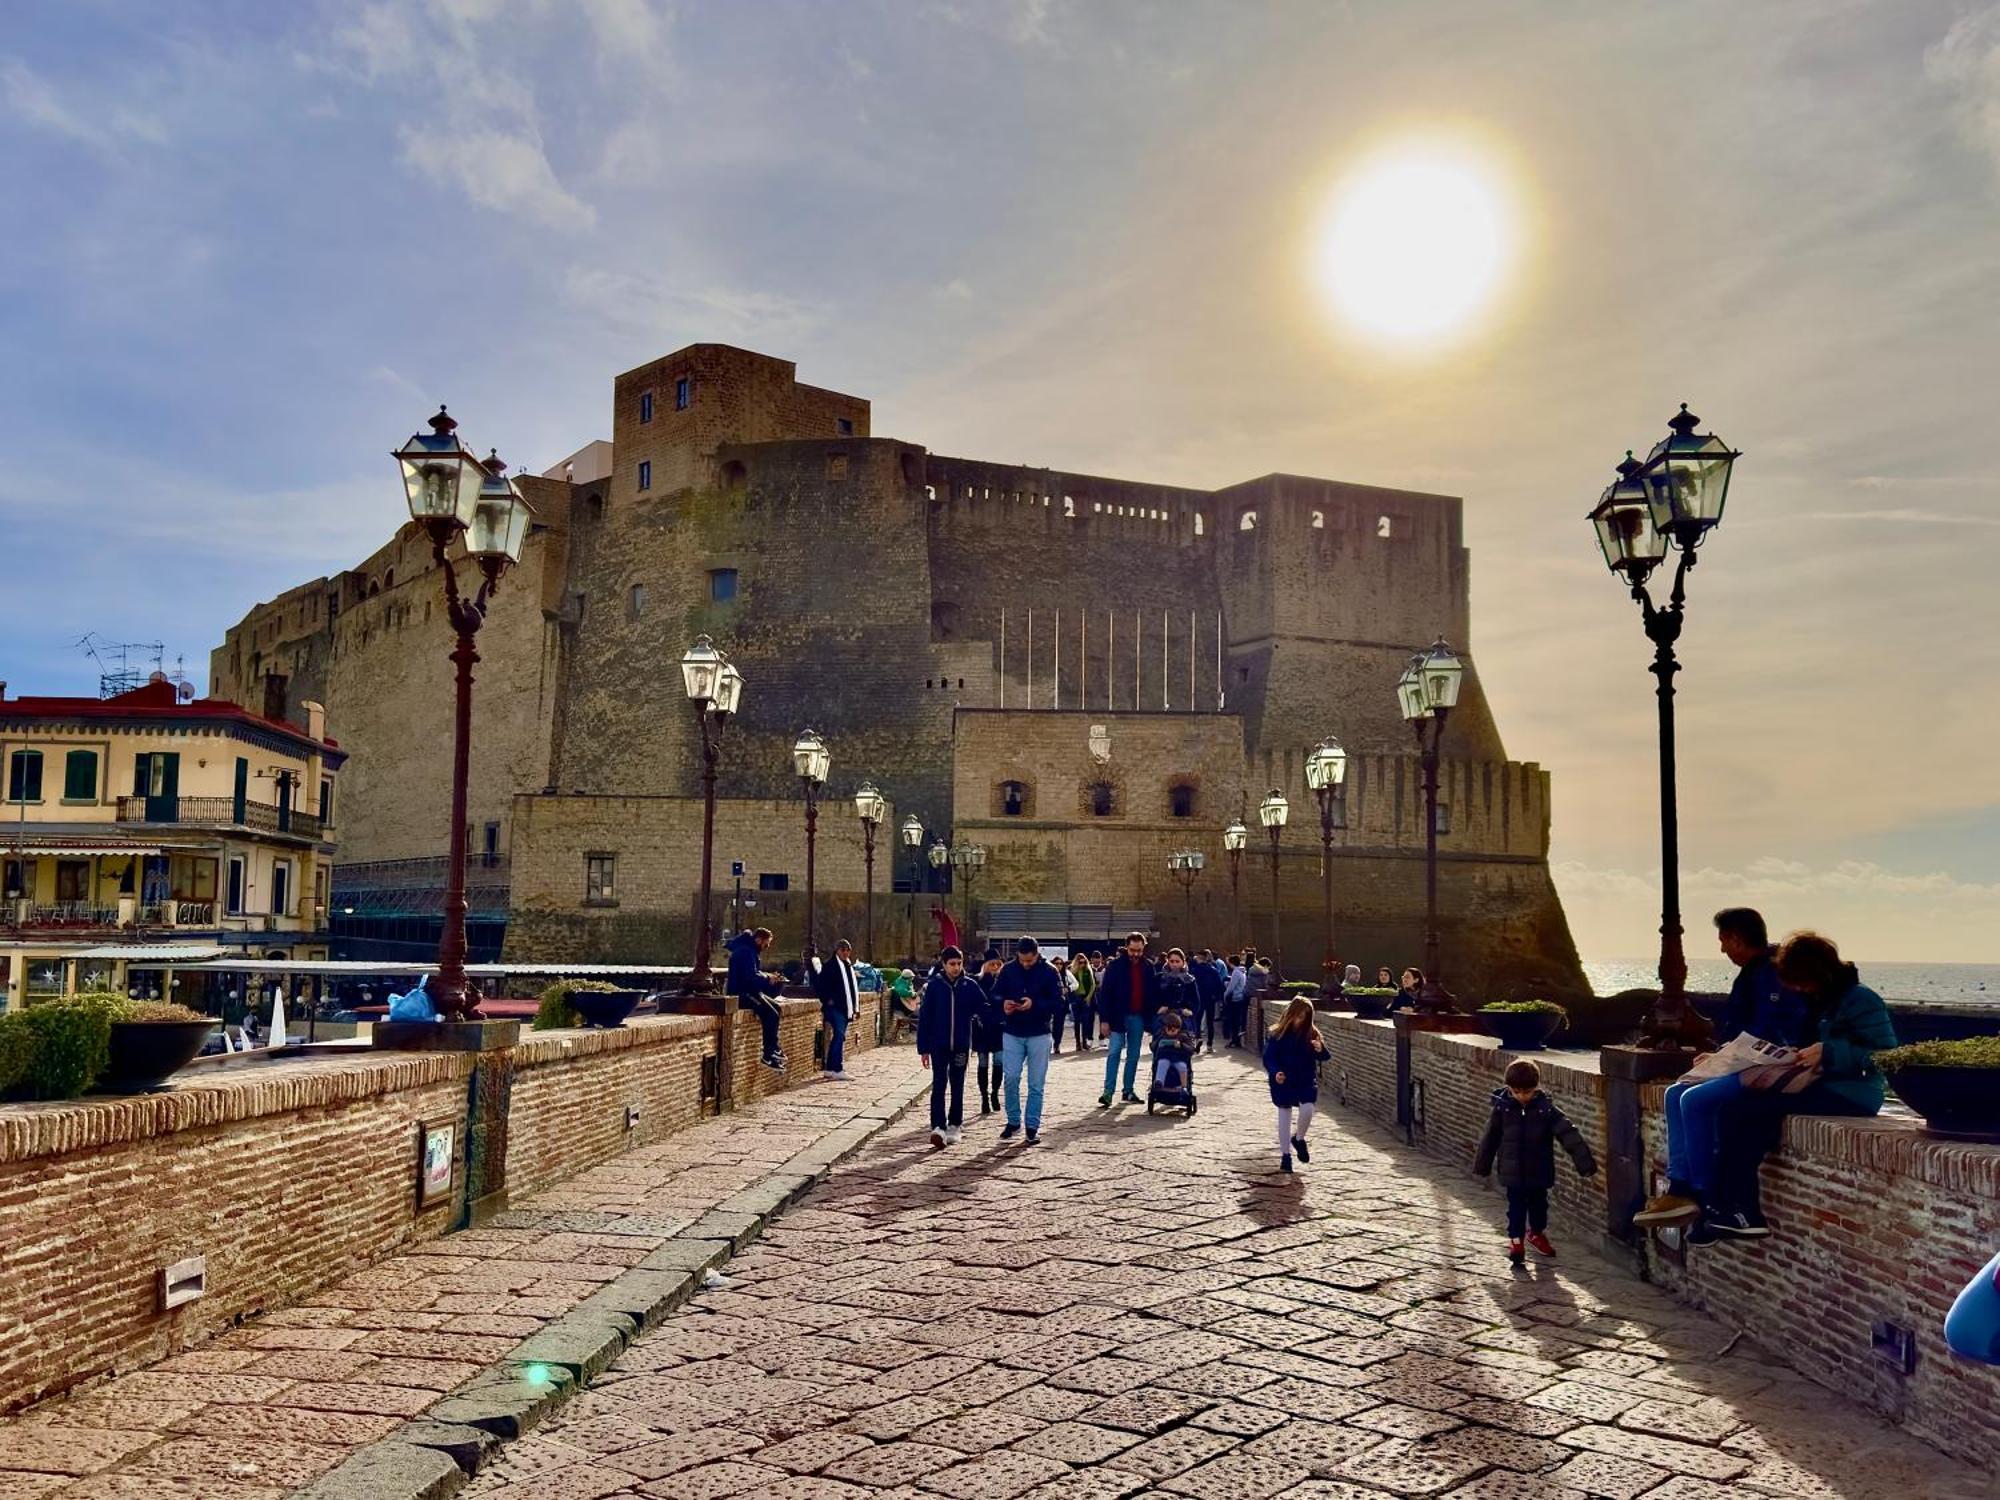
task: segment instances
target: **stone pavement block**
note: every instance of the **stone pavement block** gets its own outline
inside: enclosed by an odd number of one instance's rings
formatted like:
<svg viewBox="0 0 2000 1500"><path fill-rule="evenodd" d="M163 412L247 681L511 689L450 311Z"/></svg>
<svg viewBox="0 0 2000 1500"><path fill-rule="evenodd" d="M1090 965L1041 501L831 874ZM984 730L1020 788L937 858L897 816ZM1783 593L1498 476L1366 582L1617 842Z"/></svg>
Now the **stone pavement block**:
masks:
<svg viewBox="0 0 2000 1500"><path fill-rule="evenodd" d="M553 1365L569 1371L578 1383L587 1383L604 1370L624 1349L636 1331L638 1321L628 1314L601 1308L588 1315L575 1311L551 1323L510 1349L507 1360L516 1366Z"/></svg>
<svg viewBox="0 0 2000 1500"><path fill-rule="evenodd" d="M1719 1480L1737 1477L1749 1471L1751 1462L1739 1454L1626 1431L1617 1427L1585 1426L1560 1435L1555 1441L1568 1446L1653 1464L1672 1472Z"/></svg>
<svg viewBox="0 0 2000 1500"><path fill-rule="evenodd" d="M710 1210L687 1227L686 1236L692 1239L717 1239L727 1241L734 1250L740 1250L760 1233L764 1225L764 1215Z"/></svg>
<svg viewBox="0 0 2000 1500"><path fill-rule="evenodd" d="M571 1317L595 1318L607 1312L631 1319L638 1330L649 1329L687 1299L700 1286L697 1272L635 1269L626 1271L617 1279L578 1303L572 1311Z"/></svg>
<svg viewBox="0 0 2000 1500"><path fill-rule="evenodd" d="M394 1440L444 1452L467 1474L477 1474L489 1464L500 1448L500 1441L492 1432L464 1424L435 1421L415 1421L407 1424L397 1431Z"/></svg>
<svg viewBox="0 0 2000 1500"><path fill-rule="evenodd" d="M79 1475L106 1469L126 1456L158 1440L157 1433L130 1431L49 1427L33 1428L17 1427L4 1432L4 1446L0 1448L0 1464L11 1470Z"/></svg>
<svg viewBox="0 0 2000 1500"><path fill-rule="evenodd" d="M919 1479L920 1487L952 1500L1010 1500L1039 1485L1068 1474L1067 1465L1053 1459L1015 1451L995 1451Z"/></svg>
<svg viewBox="0 0 2000 1500"><path fill-rule="evenodd" d="M515 1439L539 1424L553 1405L566 1396L574 1380L568 1370L554 1365L539 1373L539 1378L505 1374L479 1381L429 1407L427 1417L438 1422L461 1423L488 1430L503 1439Z"/></svg>
<svg viewBox="0 0 2000 1500"><path fill-rule="evenodd" d="M469 1478L449 1454L439 1449L390 1441L363 1448L348 1456L344 1462L298 1493L298 1500L443 1500L457 1493Z"/></svg>
<svg viewBox="0 0 2000 1500"><path fill-rule="evenodd" d="M1634 1460L1593 1453L1579 1455L1551 1472L1548 1476L1552 1483L1604 1500L1630 1500L1654 1488L1671 1476L1665 1470Z"/></svg>
<svg viewBox="0 0 2000 1500"><path fill-rule="evenodd" d="M637 1264L640 1269L662 1271L684 1270L697 1273L718 1265L729 1257L734 1242L726 1239L699 1239L687 1234L678 1234L651 1252Z"/></svg>

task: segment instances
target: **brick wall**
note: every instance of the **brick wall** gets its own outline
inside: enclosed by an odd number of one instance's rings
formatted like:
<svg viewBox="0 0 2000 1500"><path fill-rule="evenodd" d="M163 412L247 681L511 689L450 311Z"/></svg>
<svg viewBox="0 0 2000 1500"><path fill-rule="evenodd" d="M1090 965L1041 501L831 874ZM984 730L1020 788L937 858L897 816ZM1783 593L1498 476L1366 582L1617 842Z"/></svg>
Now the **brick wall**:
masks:
<svg viewBox="0 0 2000 1500"><path fill-rule="evenodd" d="M1933 1140L1908 1116L1893 1114L1866 1120L1798 1117L1787 1122L1783 1148L1765 1164L1762 1196L1774 1233L1764 1241L1721 1246L1687 1255L1650 1236L1641 1251L1647 1276L1737 1328L1808 1377L1873 1406L1942 1450L1989 1467L2000 1466L2000 1370L1955 1358L1941 1342L1942 1319L1960 1290L2000 1245L2000 1147ZM1488 1038L1421 1033L1412 1036L1411 1079L1422 1086L1417 1145L1450 1164L1469 1166L1509 1055ZM1394 1036L1391 1024L1323 1014L1318 1018L1348 1105L1386 1123L1394 1123ZM1604 1089L1595 1052L1538 1055L1546 1088L1603 1161L1607 1158ZM1600 1244L1607 1223L1602 1178L1584 1184L1560 1157L1551 1226L1557 1236ZM1917 1332L1915 1372L1904 1376L1873 1355L1870 1330L1876 1321L1891 1321ZM1665 1178L1664 1086L1642 1090L1642 1131L1651 1170ZM1492 1199L1497 1233L1503 1204L1495 1190Z"/></svg>

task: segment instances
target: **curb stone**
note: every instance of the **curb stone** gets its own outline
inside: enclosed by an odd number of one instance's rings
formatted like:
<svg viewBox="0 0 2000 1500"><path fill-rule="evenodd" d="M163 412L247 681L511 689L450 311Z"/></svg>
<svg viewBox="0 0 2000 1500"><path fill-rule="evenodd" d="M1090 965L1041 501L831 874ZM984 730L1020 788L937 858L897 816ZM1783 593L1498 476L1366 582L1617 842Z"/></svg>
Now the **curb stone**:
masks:
<svg viewBox="0 0 2000 1500"><path fill-rule="evenodd" d="M801 1199L839 1164L900 1118L929 1091L929 1079L920 1079L900 1104L887 1100L857 1112L853 1121L828 1133L716 1207L595 1293L508 1351L500 1360L393 1433L359 1450L297 1495L297 1500L446 1500L501 1455L505 1443L530 1431L612 1364L623 1351L699 1291L703 1277L759 1237L770 1220Z"/></svg>

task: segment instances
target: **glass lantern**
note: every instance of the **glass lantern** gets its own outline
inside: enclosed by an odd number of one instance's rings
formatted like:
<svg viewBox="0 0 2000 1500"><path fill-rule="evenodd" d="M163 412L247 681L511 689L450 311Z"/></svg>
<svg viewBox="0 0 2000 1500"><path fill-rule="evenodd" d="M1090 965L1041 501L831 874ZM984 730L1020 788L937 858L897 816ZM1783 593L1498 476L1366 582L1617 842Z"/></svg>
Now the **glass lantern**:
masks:
<svg viewBox="0 0 2000 1500"><path fill-rule="evenodd" d="M1281 790L1274 788L1265 797L1259 807L1260 822L1267 829L1281 829L1287 824L1289 813L1289 803Z"/></svg>
<svg viewBox="0 0 2000 1500"><path fill-rule="evenodd" d="M681 664L686 695L693 702L706 705L717 701L724 659L714 647L710 636L699 635L683 657Z"/></svg>
<svg viewBox="0 0 2000 1500"><path fill-rule="evenodd" d="M442 522L458 530L470 527L488 471L455 435L456 424L442 405L430 421L430 434L414 434L395 455L403 474L410 517L419 523Z"/></svg>
<svg viewBox="0 0 2000 1500"><path fill-rule="evenodd" d="M1647 489L1655 528L1684 549L1696 545L1721 520L1733 463L1740 454L1714 435L1698 433L1699 420L1682 404L1678 415L1670 423L1671 434L1653 447L1640 477Z"/></svg>
<svg viewBox="0 0 2000 1500"><path fill-rule="evenodd" d="M1619 480L1605 489L1588 517L1594 526L1608 568L1636 583L1644 580L1665 555L1668 537L1655 525L1648 488L1639 477L1644 468L1629 450L1618 468Z"/></svg>
<svg viewBox="0 0 2000 1500"><path fill-rule="evenodd" d="M1329 736L1318 745L1307 758L1305 769L1307 784L1314 791L1340 787L1344 782L1347 769L1347 754L1337 739Z"/></svg>

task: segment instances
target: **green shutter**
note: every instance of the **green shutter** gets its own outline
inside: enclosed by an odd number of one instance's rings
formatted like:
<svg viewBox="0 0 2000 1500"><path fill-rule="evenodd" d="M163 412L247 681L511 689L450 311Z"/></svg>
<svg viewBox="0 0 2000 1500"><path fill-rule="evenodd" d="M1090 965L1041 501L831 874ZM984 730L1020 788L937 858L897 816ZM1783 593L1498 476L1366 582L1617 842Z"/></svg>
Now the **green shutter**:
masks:
<svg viewBox="0 0 2000 1500"><path fill-rule="evenodd" d="M235 764L232 816L232 822L239 825L245 823L249 770L249 763L246 758L238 757Z"/></svg>
<svg viewBox="0 0 2000 1500"><path fill-rule="evenodd" d="M42 753L34 750L20 750L13 753L10 770L8 795L11 800L18 802L40 802L42 795Z"/></svg>
<svg viewBox="0 0 2000 1500"><path fill-rule="evenodd" d="M96 801L98 794L98 757L96 752L88 750L71 750L66 754L65 767L64 798L69 801Z"/></svg>

